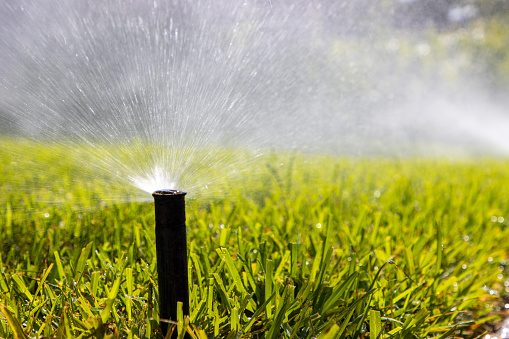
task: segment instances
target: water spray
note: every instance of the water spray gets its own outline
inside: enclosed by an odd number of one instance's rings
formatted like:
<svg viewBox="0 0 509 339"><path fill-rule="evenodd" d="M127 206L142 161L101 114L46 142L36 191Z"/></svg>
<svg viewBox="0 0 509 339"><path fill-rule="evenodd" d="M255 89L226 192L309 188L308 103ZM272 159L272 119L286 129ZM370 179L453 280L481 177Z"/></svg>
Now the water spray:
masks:
<svg viewBox="0 0 509 339"><path fill-rule="evenodd" d="M160 320L160 324L163 335L166 336L168 328L168 324L167 320L177 321L177 303L181 301L182 305L183 316L189 315L189 301L187 255L186 222L185 209L185 198L186 192L170 189L154 191L153 195L155 203L155 223L157 262L159 293ZM177 338L177 331L174 331L173 337Z"/></svg>

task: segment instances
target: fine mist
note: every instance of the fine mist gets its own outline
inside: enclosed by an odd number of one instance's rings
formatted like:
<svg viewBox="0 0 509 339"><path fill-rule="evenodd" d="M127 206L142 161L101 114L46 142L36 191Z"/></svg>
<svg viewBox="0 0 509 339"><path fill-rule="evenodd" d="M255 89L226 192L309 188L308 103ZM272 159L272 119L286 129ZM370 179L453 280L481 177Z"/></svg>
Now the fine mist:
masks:
<svg viewBox="0 0 509 339"><path fill-rule="evenodd" d="M478 63L466 57L459 47L465 34L474 40L486 39L482 27L471 32L466 28L450 29L451 34L438 24L426 24L416 27L404 21L410 15L396 11L403 5L397 0L374 5L368 1L222 1L214 3L203 1L160 2L135 0L100 3L78 0L5 2L0 8L0 116L2 134L68 147L70 155L82 162L83 156L77 149L86 149L85 165L96 167L146 192L162 188L178 188L186 190L207 190L211 179L202 167L231 172L240 170L257 155L271 149L294 150L360 156L442 156L451 157L479 155L500 156L509 154L509 139L502 133L509 120L499 89L487 87ZM476 12L467 15L444 7L445 23L454 19L466 27ZM246 149L252 154L242 160L223 149Z"/></svg>

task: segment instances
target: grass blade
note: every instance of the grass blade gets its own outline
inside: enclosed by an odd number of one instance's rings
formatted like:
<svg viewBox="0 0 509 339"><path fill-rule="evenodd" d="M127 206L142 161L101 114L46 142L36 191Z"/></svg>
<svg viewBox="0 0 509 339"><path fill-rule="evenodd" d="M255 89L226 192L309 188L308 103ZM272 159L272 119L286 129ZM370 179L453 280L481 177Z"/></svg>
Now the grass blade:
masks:
<svg viewBox="0 0 509 339"><path fill-rule="evenodd" d="M381 334L382 330L382 326L381 317L380 311L374 310L370 310L369 315L370 338L371 339L382 339Z"/></svg>
<svg viewBox="0 0 509 339"><path fill-rule="evenodd" d="M13 336L14 339L28 339L28 336L23 332L21 324L18 321L11 313L4 304L0 304L0 311L4 316L5 317L10 328L12 332Z"/></svg>

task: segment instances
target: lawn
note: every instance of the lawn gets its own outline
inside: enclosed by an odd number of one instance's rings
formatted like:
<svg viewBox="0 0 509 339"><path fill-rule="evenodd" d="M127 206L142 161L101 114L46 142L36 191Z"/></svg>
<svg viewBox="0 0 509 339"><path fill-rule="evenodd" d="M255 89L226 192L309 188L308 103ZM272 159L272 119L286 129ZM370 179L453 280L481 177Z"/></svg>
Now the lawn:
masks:
<svg viewBox="0 0 509 339"><path fill-rule="evenodd" d="M477 337L490 330L489 326L502 317L505 306L502 297L509 292L509 277L505 269L509 261L509 173L507 160L487 159L453 160L431 159L345 158L328 156L280 153L261 157L243 174L245 180L225 181L216 194L187 199L188 255L190 286L190 316L175 319L175 330L195 338L386 338ZM153 204L130 199L138 194L128 187L117 188L120 200L109 200L106 195L112 181L104 174L75 165L64 149L54 145L31 144L26 154L13 154L9 151L12 140L2 140L0 157L0 338L159 338L158 299Z"/></svg>

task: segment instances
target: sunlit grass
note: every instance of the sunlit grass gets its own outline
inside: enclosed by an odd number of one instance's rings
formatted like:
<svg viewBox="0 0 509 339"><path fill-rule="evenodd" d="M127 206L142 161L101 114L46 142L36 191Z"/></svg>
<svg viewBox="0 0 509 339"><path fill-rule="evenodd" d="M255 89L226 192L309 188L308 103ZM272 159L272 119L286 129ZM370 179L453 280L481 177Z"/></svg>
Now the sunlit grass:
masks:
<svg viewBox="0 0 509 339"><path fill-rule="evenodd" d="M176 329L199 338L251 337L282 338L381 338L475 336L482 334L484 324L500 317L499 303L509 283L505 269L508 262L509 173L507 161L483 160L461 161L398 159L346 159L324 156L273 154L260 159L253 165L244 182L223 180L222 193L206 199L187 199L191 310L190 318L176 319ZM0 266L0 338L44 337L66 338L111 337L142 338L159 337L153 206L149 203L104 201L101 194L109 184L107 176L89 169L77 168L59 148L31 144L26 159L12 158L5 148L0 151ZM128 202L132 190L126 187L121 189ZM27 170L21 165L31 161L36 164Z"/></svg>

